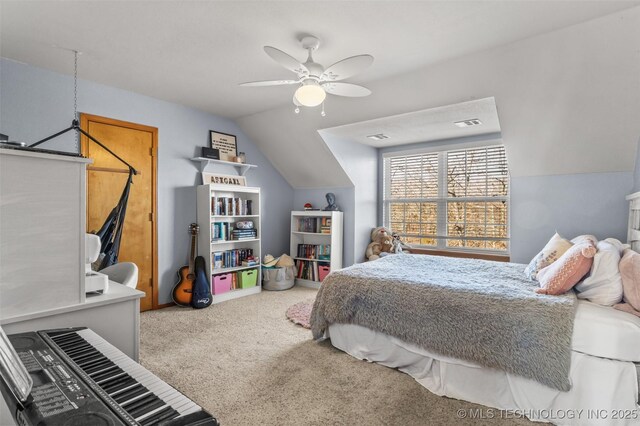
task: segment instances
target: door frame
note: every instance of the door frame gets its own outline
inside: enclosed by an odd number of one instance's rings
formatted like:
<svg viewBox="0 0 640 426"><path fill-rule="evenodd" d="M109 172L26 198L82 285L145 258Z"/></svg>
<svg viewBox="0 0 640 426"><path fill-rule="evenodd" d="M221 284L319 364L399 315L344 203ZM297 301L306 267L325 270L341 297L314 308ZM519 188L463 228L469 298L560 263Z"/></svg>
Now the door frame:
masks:
<svg viewBox="0 0 640 426"><path fill-rule="evenodd" d="M88 132L88 126L90 121L110 125L148 132L152 134L152 146L151 150L152 164L152 175L151 179L152 191L152 244L152 270L153 275L152 282L152 305L151 310L155 310L172 304L158 305L158 229L157 181L157 163L158 141L158 128L139 124L110 118L86 113L80 113L80 128ZM88 146L89 140L85 135L81 135L81 152L83 156L88 157ZM87 184L87 206L89 197ZM87 210L87 221L88 219L88 208Z"/></svg>

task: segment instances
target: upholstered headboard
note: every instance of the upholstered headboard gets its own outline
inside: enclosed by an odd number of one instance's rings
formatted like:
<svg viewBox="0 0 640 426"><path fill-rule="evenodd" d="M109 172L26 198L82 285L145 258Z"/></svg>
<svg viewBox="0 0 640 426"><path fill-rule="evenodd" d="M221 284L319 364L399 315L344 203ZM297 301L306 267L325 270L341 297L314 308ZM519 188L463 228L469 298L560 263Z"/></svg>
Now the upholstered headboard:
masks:
<svg viewBox="0 0 640 426"><path fill-rule="evenodd" d="M627 240L633 250L640 252L640 192L637 192L626 197L626 198L630 203L629 217L628 234Z"/></svg>

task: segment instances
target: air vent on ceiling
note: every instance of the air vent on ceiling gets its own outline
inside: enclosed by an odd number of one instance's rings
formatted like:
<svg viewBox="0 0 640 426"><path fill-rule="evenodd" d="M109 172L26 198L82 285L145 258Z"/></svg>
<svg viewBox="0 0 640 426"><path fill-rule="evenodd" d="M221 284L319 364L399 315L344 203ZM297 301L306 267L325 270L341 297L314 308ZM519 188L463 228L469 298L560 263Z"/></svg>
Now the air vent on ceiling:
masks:
<svg viewBox="0 0 640 426"><path fill-rule="evenodd" d="M378 133L380 134L368 135L367 138L374 140L381 140L389 138L390 137L382 133Z"/></svg>
<svg viewBox="0 0 640 426"><path fill-rule="evenodd" d="M476 119L471 119L460 121L454 122L454 125L461 128L479 125L483 124L482 123L479 119L475 118Z"/></svg>

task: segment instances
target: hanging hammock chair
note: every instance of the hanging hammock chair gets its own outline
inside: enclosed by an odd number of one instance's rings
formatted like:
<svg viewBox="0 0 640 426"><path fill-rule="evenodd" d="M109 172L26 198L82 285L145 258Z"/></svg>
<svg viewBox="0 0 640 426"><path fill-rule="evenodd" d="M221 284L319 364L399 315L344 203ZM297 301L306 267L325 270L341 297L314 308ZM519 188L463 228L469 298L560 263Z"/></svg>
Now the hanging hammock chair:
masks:
<svg viewBox="0 0 640 426"><path fill-rule="evenodd" d="M130 187L132 183L133 172L130 168L127 181L121 196L115 208L111 211L102 227L95 233L101 239L101 252L97 262L99 262L98 271L115 264L118 263L118 257L128 201L130 191Z"/></svg>
<svg viewBox="0 0 640 426"><path fill-rule="evenodd" d="M80 128L77 120L73 120L72 125L68 128L64 130L37 142L28 147L32 149L45 142L72 130L85 136L92 141L100 146L128 167L129 171L127 180L120 198L117 204L107 217L103 225L95 234L100 237L101 243L101 248L99 258L94 264L94 268L99 271L107 267L118 263L118 258L124 224L131 185L133 182L133 176L138 173L131 165L89 134Z"/></svg>
<svg viewBox="0 0 640 426"><path fill-rule="evenodd" d="M133 175L137 175L136 169L130 164L84 130L80 128L78 120L74 118L70 127L45 138L22 149L38 150L36 147L46 142L72 130L76 132L77 155L81 157L80 148L78 137L81 134L85 136L91 141L97 144L110 154L128 167L129 171L128 178L118 203L110 213L101 228L95 233L100 237L101 243L101 251L98 260L94 265L98 262L97 271L112 265L118 263L118 257L131 185L133 182ZM77 108L77 70L78 56L79 52L74 50L74 109L73 113L74 117L78 117ZM51 150L45 150L49 153L56 152ZM69 154L61 152L61 154Z"/></svg>
<svg viewBox="0 0 640 426"><path fill-rule="evenodd" d="M124 164L129 168L129 172L127 180L121 196L117 204L110 213L101 228L95 233L100 237L101 243L101 248L99 258L94 264L98 271L112 265L118 263L118 257L130 191L130 187L133 182L133 176L138 173L130 164L112 151L85 131L80 128L77 120L73 120L72 124L69 128L43 139L27 147L32 149L41 144L65 133L72 130L87 137L87 138L100 146Z"/></svg>

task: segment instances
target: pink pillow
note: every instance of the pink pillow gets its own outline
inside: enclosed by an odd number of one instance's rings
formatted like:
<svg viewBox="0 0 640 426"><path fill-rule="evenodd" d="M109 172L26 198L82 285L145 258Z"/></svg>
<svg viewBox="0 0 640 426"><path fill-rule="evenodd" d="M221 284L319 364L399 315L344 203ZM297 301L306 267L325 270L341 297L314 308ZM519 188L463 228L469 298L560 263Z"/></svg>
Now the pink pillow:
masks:
<svg viewBox="0 0 640 426"><path fill-rule="evenodd" d="M636 316L640 317L640 311L635 310L629 303L620 303L613 306L615 309L632 314Z"/></svg>
<svg viewBox="0 0 640 426"><path fill-rule="evenodd" d="M640 311L640 253L637 253L630 249L626 249L623 253L623 256L619 263L619 267L622 278L623 294L624 301L631 305L636 311Z"/></svg>
<svg viewBox="0 0 640 426"><path fill-rule="evenodd" d="M540 294L559 295L565 293L578 283L590 270L597 250L592 241L587 240L574 245L568 250L555 262L544 268L538 273L537 278L540 283L541 288L535 291Z"/></svg>

